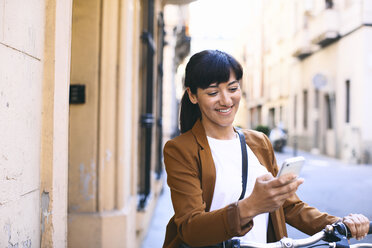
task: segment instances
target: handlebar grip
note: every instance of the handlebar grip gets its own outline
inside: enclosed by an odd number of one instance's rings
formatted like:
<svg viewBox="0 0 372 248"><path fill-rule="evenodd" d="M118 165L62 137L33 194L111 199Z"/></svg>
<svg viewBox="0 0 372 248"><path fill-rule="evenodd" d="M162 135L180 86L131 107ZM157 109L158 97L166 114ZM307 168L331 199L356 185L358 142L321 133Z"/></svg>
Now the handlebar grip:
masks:
<svg viewBox="0 0 372 248"><path fill-rule="evenodd" d="M369 224L369 229L368 234L372 234L372 221L370 221ZM348 236L347 238L351 238L351 233L348 227L345 225L345 226L347 230L347 235L348 233L347 237Z"/></svg>

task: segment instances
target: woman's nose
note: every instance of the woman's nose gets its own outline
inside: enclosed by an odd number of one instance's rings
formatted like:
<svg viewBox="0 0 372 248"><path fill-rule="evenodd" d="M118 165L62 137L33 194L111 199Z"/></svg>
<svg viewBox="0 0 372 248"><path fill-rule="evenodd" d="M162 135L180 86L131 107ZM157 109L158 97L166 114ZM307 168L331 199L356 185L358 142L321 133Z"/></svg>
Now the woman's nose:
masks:
<svg viewBox="0 0 372 248"><path fill-rule="evenodd" d="M222 92L222 94L220 96L220 105L223 106L231 106L232 104L232 100L230 94L227 92Z"/></svg>

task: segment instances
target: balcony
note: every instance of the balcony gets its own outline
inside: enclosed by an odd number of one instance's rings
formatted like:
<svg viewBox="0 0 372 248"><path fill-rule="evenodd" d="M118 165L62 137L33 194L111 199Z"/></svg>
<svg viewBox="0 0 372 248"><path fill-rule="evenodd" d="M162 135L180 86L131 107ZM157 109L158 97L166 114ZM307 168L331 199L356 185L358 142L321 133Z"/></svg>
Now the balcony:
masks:
<svg viewBox="0 0 372 248"><path fill-rule="evenodd" d="M294 43L293 45L294 49L292 55L292 56L296 57L301 60L302 60L309 56L313 53L313 46L310 41L309 32L308 30L304 29L297 32L294 38Z"/></svg>
<svg viewBox="0 0 372 248"><path fill-rule="evenodd" d="M340 38L340 25L339 16L337 11L333 9L326 9L311 20L309 24L311 37L311 43L319 45L322 47L324 47L336 41Z"/></svg>

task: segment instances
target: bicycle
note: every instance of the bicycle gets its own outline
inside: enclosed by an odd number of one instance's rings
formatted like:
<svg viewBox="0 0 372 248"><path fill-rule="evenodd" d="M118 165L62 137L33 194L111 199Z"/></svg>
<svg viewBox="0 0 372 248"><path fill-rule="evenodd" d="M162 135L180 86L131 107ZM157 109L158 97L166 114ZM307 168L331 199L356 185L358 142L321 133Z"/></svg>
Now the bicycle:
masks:
<svg viewBox="0 0 372 248"><path fill-rule="evenodd" d="M328 225L321 231L307 238L301 239L293 239L285 237L277 242L264 244L252 242L238 242L232 245L232 248L293 248L306 247L327 246L330 248L355 248L370 247L372 248L372 244L366 243L360 243L349 245L348 240L351 236L351 234L346 225L341 222L339 222L331 225ZM368 234L372 234L372 223L371 221ZM316 243L321 240L325 241L327 243L323 243L314 245Z"/></svg>

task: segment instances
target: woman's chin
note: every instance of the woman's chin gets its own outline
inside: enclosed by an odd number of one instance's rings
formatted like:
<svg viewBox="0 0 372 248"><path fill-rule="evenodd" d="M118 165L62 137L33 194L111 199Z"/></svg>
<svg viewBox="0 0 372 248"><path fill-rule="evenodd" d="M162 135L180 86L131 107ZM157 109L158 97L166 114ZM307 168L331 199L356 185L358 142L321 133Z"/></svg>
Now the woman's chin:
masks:
<svg viewBox="0 0 372 248"><path fill-rule="evenodd" d="M217 125L223 128L230 127L234 126L233 125L234 118L229 119L231 120L223 120L216 122Z"/></svg>

